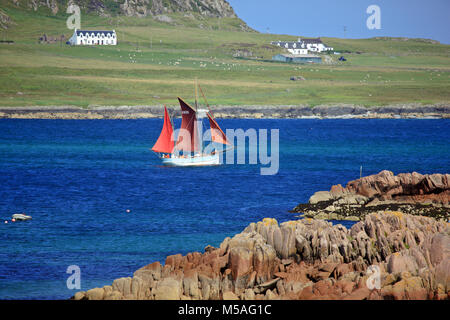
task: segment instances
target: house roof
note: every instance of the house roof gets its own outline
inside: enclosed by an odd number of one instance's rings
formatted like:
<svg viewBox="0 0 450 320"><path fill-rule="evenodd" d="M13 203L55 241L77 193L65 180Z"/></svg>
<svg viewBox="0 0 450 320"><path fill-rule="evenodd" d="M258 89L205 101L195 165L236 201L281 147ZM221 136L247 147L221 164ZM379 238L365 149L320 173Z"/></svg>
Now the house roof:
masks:
<svg viewBox="0 0 450 320"><path fill-rule="evenodd" d="M115 33L114 29L113 31L106 31L90 30L76 30L76 34L79 35L80 35L80 33L86 34L87 33L92 34L90 33L99 34L104 33L105 35L110 34L111 34L111 35Z"/></svg>
<svg viewBox="0 0 450 320"><path fill-rule="evenodd" d="M304 39L300 39L299 37L298 41L272 41L271 44L280 46L281 47L289 49L299 49L306 48L307 43L308 44L323 44L323 43L320 38Z"/></svg>
<svg viewBox="0 0 450 320"><path fill-rule="evenodd" d="M319 38L314 38L310 39L301 39L302 42L312 44L318 44L322 43L321 39Z"/></svg>
<svg viewBox="0 0 450 320"><path fill-rule="evenodd" d="M293 49L300 49L305 48L303 43L299 42L288 42L278 41L274 41L270 43L276 45L277 45L284 48ZM286 46L287 44L287 48Z"/></svg>

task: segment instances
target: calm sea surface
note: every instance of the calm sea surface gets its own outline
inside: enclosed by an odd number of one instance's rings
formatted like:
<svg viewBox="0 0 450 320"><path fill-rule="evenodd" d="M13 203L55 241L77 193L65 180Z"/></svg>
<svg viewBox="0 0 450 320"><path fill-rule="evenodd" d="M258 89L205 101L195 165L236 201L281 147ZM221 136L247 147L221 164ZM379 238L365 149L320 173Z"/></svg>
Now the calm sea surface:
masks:
<svg viewBox="0 0 450 320"><path fill-rule="evenodd" d="M76 292L66 288L67 266L78 265L81 271L81 291L110 284L116 278L130 276L136 269L155 261L163 261L167 255L202 250L207 244L218 246L224 238L240 232L250 223L272 216L281 222L295 218L288 211L318 190L327 190L333 185L358 178L361 165L365 176L386 169L395 172L450 173L450 120L218 120L223 128L280 129L280 166L278 174L271 176L260 176L260 165L225 165L217 167L185 168L168 168L160 166L159 161L149 149L157 139L162 125L162 119L136 120L20 120L0 119L0 299L67 299ZM24 212L34 218L30 221L4 224L16 212Z"/></svg>

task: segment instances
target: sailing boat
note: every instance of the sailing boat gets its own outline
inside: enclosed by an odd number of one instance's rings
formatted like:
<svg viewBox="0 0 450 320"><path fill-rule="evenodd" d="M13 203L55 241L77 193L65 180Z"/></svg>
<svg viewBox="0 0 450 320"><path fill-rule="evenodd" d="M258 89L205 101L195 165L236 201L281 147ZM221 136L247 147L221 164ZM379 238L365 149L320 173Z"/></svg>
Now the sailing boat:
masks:
<svg viewBox="0 0 450 320"><path fill-rule="evenodd" d="M220 161L219 152L211 145L205 147L202 138L202 134L203 124L202 120L205 116L209 119L209 123L211 130L211 144L216 143L224 145L230 145L226 136L220 127L209 109L201 109L197 108L197 98L195 103L196 107L195 109L178 96L178 100L181 108L182 120L179 134L175 143L173 136L174 129L166 107L164 107L164 123L159 137L152 149L159 157L164 165L177 166L197 166L220 165Z"/></svg>

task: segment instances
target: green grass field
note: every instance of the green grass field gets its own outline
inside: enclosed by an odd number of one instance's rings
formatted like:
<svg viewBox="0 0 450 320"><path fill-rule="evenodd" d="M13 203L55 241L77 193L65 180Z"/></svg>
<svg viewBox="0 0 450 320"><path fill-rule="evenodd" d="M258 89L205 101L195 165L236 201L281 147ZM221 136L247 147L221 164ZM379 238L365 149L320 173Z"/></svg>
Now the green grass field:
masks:
<svg viewBox="0 0 450 320"><path fill-rule="evenodd" d="M446 103L450 101L450 46L430 43L422 40L370 39L352 40L348 39L322 38L325 43L339 51L352 51L344 54L348 62L330 65L308 65L286 64L269 61L272 56L282 51L278 48L270 45L270 40L297 39L293 36L239 31L237 19L215 19L200 17L196 21L179 14L170 15L178 25L157 22L150 18L106 17L82 15L82 29L116 29L119 42L118 46L83 46L73 47L63 44L39 44L37 40L41 35L70 37L73 31L66 28L67 14L63 13L53 16L47 12L18 9L2 0L0 8L15 22L7 31L0 29L0 39L14 40L15 44L0 44L0 106L76 105L86 107L92 105L149 105L162 104L175 105L177 95L192 101L195 77L202 86L210 104L233 105L275 104L307 104L311 105L341 103L361 104L366 106L416 102L421 103ZM233 58L235 50L251 50L255 59ZM307 81L290 81L290 76L304 76ZM197 27L200 22L205 29ZM335 60L340 56L330 55Z"/></svg>

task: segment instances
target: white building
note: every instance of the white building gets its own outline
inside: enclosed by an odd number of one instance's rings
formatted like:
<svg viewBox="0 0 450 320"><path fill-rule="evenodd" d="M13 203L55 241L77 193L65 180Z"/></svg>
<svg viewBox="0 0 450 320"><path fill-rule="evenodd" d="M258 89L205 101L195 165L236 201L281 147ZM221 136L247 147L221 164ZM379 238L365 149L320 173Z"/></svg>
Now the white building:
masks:
<svg viewBox="0 0 450 320"><path fill-rule="evenodd" d="M99 31L79 30L75 29L74 33L70 39L68 40L67 44L74 45L117 45L117 36L115 30L109 31Z"/></svg>
<svg viewBox="0 0 450 320"><path fill-rule="evenodd" d="M308 53L308 49L306 47L302 42L287 42L278 41L270 43L276 45L277 45L283 48L288 49L286 50L292 54L298 55L299 54L306 54Z"/></svg>
<svg viewBox="0 0 450 320"><path fill-rule="evenodd" d="M314 52L333 51L333 48L331 47L326 46L321 40L320 38L312 39L300 39L299 37L298 41L304 44L308 50Z"/></svg>
<svg viewBox="0 0 450 320"><path fill-rule="evenodd" d="M316 52L331 51L334 49L327 46L322 42L320 38L314 39L301 39L299 38L297 42L292 42L275 41L270 43L276 45L286 49L292 54L296 54L296 55L300 54L304 55L309 53L307 52Z"/></svg>

